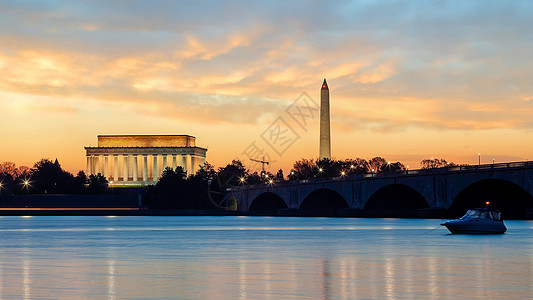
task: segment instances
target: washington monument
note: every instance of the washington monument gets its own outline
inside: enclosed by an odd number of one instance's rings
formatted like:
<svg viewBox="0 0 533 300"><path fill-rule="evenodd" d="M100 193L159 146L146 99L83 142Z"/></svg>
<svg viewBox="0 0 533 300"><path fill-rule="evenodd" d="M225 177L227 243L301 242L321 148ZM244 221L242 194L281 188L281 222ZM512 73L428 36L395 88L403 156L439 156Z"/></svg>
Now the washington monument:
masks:
<svg viewBox="0 0 533 300"><path fill-rule="evenodd" d="M324 79L321 90L320 113L320 132L319 159L331 159L331 151L330 128L330 120L329 97L329 90L327 84L326 79Z"/></svg>

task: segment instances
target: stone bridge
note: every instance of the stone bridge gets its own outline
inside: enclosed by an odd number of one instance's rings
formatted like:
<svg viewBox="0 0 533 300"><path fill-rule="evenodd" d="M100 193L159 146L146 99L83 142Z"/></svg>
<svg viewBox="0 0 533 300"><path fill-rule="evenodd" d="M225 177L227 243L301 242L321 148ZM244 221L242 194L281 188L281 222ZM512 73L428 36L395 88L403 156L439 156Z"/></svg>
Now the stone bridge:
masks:
<svg viewBox="0 0 533 300"><path fill-rule="evenodd" d="M398 173L361 174L330 178L318 178L307 180L278 182L273 184L253 185L227 188L228 194L236 198L238 212L246 214L273 215L345 216L403 217L455 217L464 213L467 208L484 207L487 200L495 209L501 209L506 218L526 218L533 207L533 161L471 166L459 166L422 170L410 170Z"/></svg>

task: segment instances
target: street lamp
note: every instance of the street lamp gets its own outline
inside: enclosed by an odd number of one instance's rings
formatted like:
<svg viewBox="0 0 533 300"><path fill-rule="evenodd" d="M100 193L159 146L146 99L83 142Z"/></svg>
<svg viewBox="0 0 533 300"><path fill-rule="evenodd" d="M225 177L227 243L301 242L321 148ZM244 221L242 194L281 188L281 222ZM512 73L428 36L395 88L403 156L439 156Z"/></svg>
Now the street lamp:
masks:
<svg viewBox="0 0 533 300"><path fill-rule="evenodd" d="M23 189L26 189L27 193L29 193L29 188L30 184L29 180L25 179L23 182Z"/></svg>

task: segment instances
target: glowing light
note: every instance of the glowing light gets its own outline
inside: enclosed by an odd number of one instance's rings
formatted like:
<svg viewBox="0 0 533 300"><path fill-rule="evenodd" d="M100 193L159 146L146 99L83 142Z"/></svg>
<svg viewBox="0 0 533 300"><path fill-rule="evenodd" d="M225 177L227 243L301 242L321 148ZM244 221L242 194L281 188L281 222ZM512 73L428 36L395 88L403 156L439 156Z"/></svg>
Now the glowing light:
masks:
<svg viewBox="0 0 533 300"><path fill-rule="evenodd" d="M389 165L392 163L389 161L386 163Z"/></svg>
<svg viewBox="0 0 533 300"><path fill-rule="evenodd" d="M269 183L272 184L273 182L273 180L269 180Z"/></svg>
<svg viewBox="0 0 533 300"><path fill-rule="evenodd" d="M245 179L242 177L240 179L241 182L244 182Z"/></svg>
<svg viewBox="0 0 533 300"><path fill-rule="evenodd" d="M345 174L344 170L343 172L342 170L341 175L344 176Z"/></svg>
<svg viewBox="0 0 533 300"><path fill-rule="evenodd" d="M23 184L27 186L29 183L28 179L27 181L26 179L23 183L25 183Z"/></svg>
<svg viewBox="0 0 533 300"><path fill-rule="evenodd" d="M349 167L353 169L355 166L353 164Z"/></svg>
<svg viewBox="0 0 533 300"><path fill-rule="evenodd" d="M291 175L294 175L294 171L291 171Z"/></svg>
<svg viewBox="0 0 533 300"><path fill-rule="evenodd" d="M321 168L319 168L319 172L322 172L324 170Z"/></svg>
<svg viewBox="0 0 533 300"><path fill-rule="evenodd" d="M489 201L486 201L486 204L487 206L491 204L490 203Z"/></svg>

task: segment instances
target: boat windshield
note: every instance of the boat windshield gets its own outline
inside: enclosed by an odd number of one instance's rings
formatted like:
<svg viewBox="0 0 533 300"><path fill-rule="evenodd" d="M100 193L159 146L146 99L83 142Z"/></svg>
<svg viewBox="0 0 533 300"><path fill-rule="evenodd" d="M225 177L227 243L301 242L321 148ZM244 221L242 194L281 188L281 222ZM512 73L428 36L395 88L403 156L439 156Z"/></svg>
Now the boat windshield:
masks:
<svg viewBox="0 0 533 300"><path fill-rule="evenodd" d="M491 213L493 217L494 220L496 220L500 221L501 219L501 214L500 212L492 211Z"/></svg>
<svg viewBox="0 0 533 300"><path fill-rule="evenodd" d="M469 218L472 219L493 219L493 217L495 213L499 215L497 212L492 212L492 216L490 211L482 210L471 209L466 212L466 213L461 219ZM494 219L499 220L499 217L498 215L498 218L494 217Z"/></svg>

